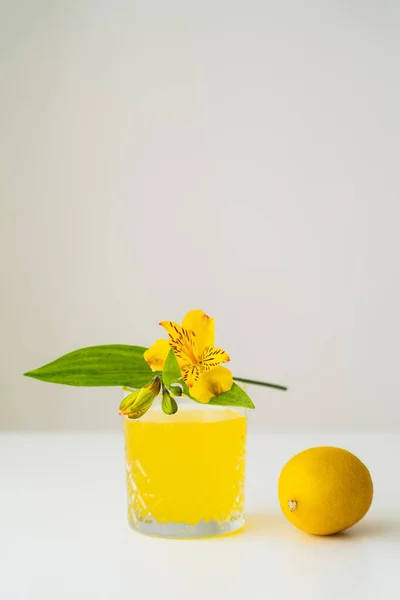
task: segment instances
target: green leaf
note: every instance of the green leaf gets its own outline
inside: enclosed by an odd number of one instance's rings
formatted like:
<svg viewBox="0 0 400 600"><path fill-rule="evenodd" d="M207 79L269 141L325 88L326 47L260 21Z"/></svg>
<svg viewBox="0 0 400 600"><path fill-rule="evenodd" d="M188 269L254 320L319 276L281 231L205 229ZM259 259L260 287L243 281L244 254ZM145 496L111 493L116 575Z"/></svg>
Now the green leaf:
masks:
<svg viewBox="0 0 400 600"><path fill-rule="evenodd" d="M212 398L208 404L214 405L231 406L235 406L249 408L255 408L254 404L250 398L243 389L236 384L234 382L230 390Z"/></svg>
<svg viewBox="0 0 400 600"><path fill-rule="evenodd" d="M190 393L190 390L186 383L182 378L179 382L182 387L183 393L183 394L190 398L194 400Z"/></svg>
<svg viewBox="0 0 400 600"><path fill-rule="evenodd" d="M194 400L190 394L189 388L183 379L179 365L174 352L171 348L165 361L164 368L162 374L162 379L165 387L169 388L173 393L173 388L172 384L177 383L182 387L183 394L190 398Z"/></svg>
<svg viewBox="0 0 400 600"><path fill-rule="evenodd" d="M154 374L143 357L146 348L137 346L121 345L104 345L89 347L73 351L38 369L25 373L26 376L48 382L76 386L129 386L135 388L139 388L147 384Z"/></svg>
<svg viewBox="0 0 400 600"><path fill-rule="evenodd" d="M182 376L179 365L174 352L171 347L167 356L164 366L162 377L163 382L166 387L170 387L172 383L178 383Z"/></svg>

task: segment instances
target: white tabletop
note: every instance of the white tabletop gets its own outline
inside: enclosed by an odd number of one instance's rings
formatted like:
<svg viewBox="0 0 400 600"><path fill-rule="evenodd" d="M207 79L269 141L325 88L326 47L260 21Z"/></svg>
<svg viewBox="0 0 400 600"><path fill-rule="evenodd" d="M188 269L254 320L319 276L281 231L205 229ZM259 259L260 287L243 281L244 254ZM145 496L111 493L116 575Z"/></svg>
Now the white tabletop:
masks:
<svg viewBox="0 0 400 600"><path fill-rule="evenodd" d="M244 532L223 538L203 540L165 540L146 537L129 530L126 519L123 443L122 434L1 434L0 442L0 598L6 600L62 600L67 599L124 600L141 599L184 600L291 599L358 600L400 597L400 435L252 435L248 443L247 500L247 525ZM277 500L277 479L281 468L292 455L308 447L321 444L341 446L355 453L370 469L375 484L375 496L371 510L362 522L344 534L325 538L313 537L298 531L281 516Z"/></svg>

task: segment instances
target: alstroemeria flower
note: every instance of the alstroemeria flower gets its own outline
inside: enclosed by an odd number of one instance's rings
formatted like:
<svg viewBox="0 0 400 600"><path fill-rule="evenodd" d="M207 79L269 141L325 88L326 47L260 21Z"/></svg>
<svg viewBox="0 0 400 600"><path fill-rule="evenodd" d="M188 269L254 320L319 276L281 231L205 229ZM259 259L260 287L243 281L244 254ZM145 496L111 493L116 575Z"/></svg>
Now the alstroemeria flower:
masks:
<svg viewBox="0 0 400 600"><path fill-rule="evenodd" d="M233 382L233 377L231 371L225 367L217 366L210 370L202 373L197 381L191 389L191 395L201 403L208 403L213 398L231 389Z"/></svg>
<svg viewBox="0 0 400 600"><path fill-rule="evenodd" d="M173 349L180 367L184 381L191 389L191 395L202 402L208 402L212 397L230 389L232 385L232 375L229 370L218 365L228 362L230 358L226 352L214 346L214 320L200 310L192 310L183 319L182 326L172 321L164 321L160 323L169 334L169 340L159 339L144 353L144 357L153 371L162 370L170 348Z"/></svg>

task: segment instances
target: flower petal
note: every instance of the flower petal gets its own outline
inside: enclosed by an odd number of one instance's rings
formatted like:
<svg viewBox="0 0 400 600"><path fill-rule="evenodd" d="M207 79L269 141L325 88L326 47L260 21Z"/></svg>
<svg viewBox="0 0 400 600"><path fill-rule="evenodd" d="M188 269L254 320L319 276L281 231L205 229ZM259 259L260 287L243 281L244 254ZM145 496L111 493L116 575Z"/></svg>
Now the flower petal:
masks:
<svg viewBox="0 0 400 600"><path fill-rule="evenodd" d="M197 381L191 388L191 395L201 403L208 403L212 397L218 396L222 393L230 390L233 383L233 377L231 371L224 367L215 367L210 370L202 372Z"/></svg>
<svg viewBox="0 0 400 600"><path fill-rule="evenodd" d="M162 370L167 356L170 349L169 341L164 339L158 339L144 354L144 358L154 372L155 371Z"/></svg>
<svg viewBox="0 0 400 600"><path fill-rule="evenodd" d="M182 324L183 327L192 331L195 333L197 350L200 355L207 346L213 346L215 334L214 333L214 318L211 318L202 311L200 310L191 310L184 318Z"/></svg>
<svg viewBox="0 0 400 600"><path fill-rule="evenodd" d="M181 326L175 322L169 321L164 321L159 324L165 328L169 335L169 343L171 348L172 346L179 363L180 359L185 362L196 363L198 362L197 353L197 347L195 337L196 337L194 332Z"/></svg>
<svg viewBox="0 0 400 600"><path fill-rule="evenodd" d="M214 347L210 346L205 348L199 360L199 362L202 366L204 370L209 370L214 367L222 363L230 362L230 357L224 350Z"/></svg>
<svg viewBox="0 0 400 600"><path fill-rule="evenodd" d="M181 368L182 375L184 380L190 389L196 382L197 382L203 370L202 366L189 363L185 363Z"/></svg>

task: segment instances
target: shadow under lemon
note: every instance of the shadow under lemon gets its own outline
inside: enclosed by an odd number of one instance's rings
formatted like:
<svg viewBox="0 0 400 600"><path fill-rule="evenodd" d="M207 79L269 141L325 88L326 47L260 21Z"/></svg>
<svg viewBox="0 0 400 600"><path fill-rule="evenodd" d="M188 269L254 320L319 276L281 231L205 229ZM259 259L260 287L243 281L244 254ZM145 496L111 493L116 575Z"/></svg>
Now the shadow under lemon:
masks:
<svg viewBox="0 0 400 600"><path fill-rule="evenodd" d="M351 527L341 532L329 535L323 536L314 535L303 532L290 524L286 520L280 513L261 513L247 513L244 529L239 533L243 532L254 538L263 538L265 539L277 537L282 538L291 538L302 543L320 543L339 542L346 543L367 538L400 542L400 514L396 520L372 519L366 519Z"/></svg>

